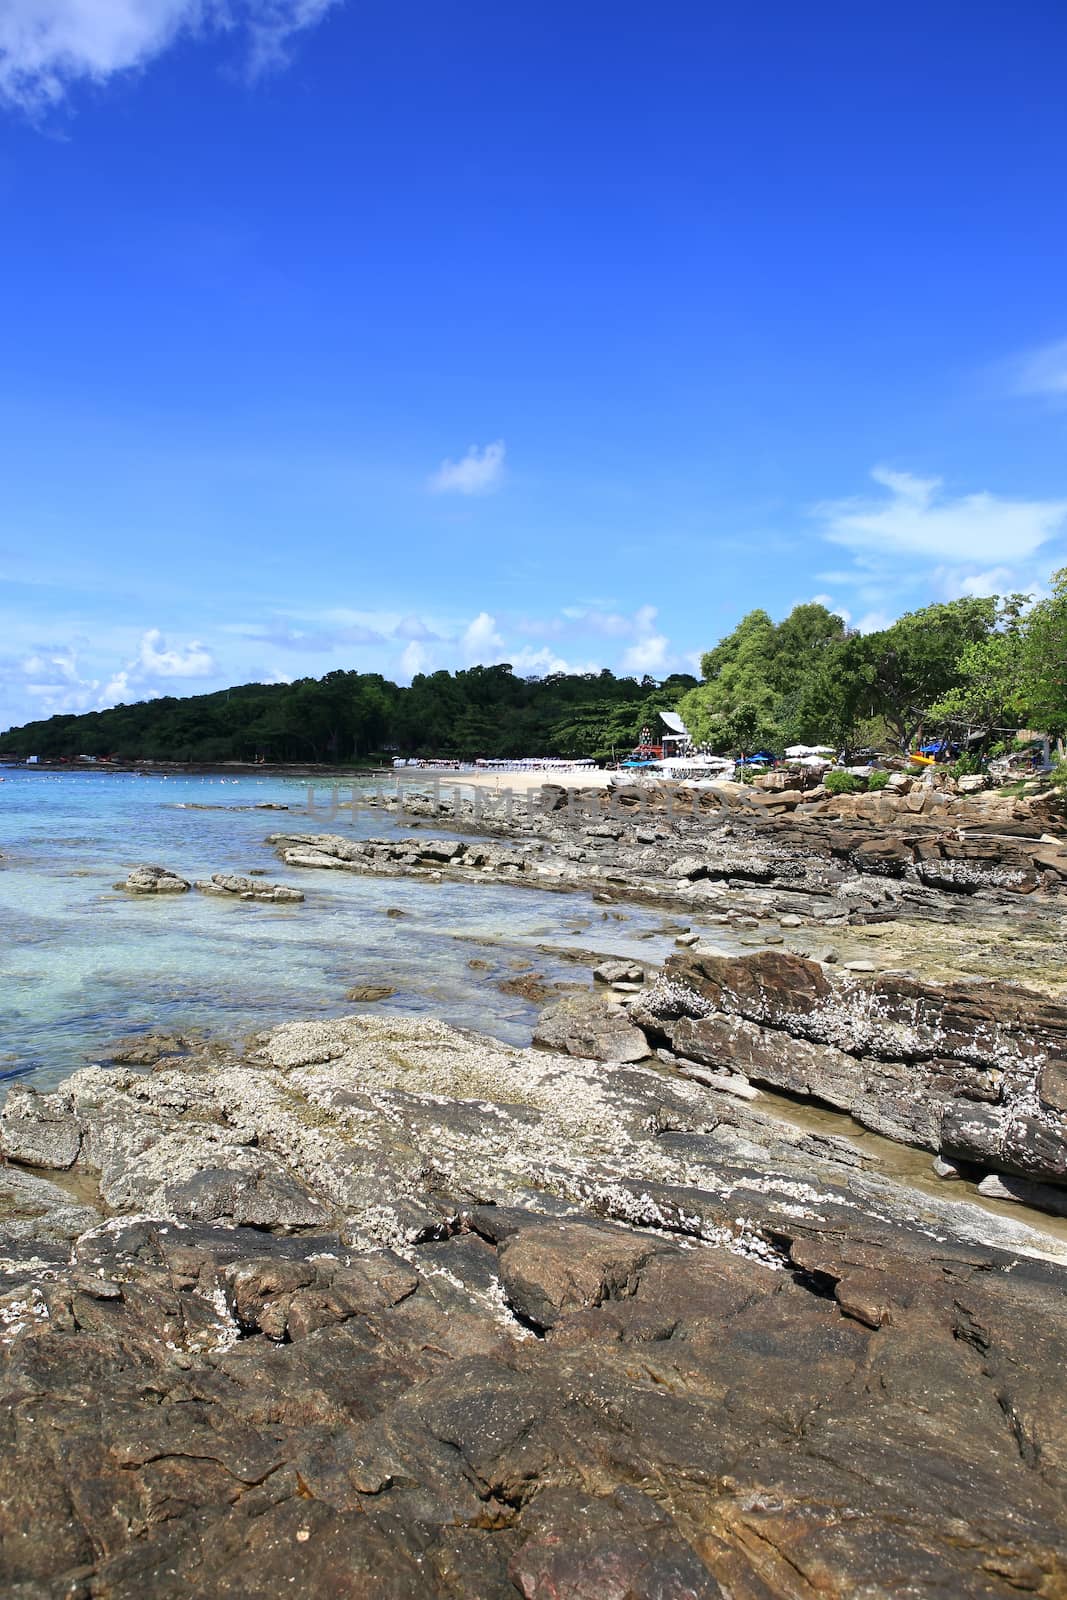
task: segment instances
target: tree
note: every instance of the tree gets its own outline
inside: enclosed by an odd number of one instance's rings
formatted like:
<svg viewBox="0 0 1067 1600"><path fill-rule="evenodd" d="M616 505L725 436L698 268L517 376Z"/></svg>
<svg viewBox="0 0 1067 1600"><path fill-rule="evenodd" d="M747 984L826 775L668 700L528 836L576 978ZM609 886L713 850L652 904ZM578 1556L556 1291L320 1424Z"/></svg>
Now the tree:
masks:
<svg viewBox="0 0 1067 1600"><path fill-rule="evenodd" d="M983 751L996 736L1016 729L1027 716L1027 695L1022 672L1026 633L1022 617L1026 596L1015 594L998 604L996 630L965 645L955 665L957 683L929 707L929 721L944 724L950 732L980 735L979 748Z"/></svg>
<svg viewBox="0 0 1067 1600"><path fill-rule="evenodd" d="M1027 619L1022 654L1022 675L1028 722L1043 732L1062 734L1067 730L1067 566L1053 574L1051 595L1034 606Z"/></svg>
<svg viewBox="0 0 1067 1600"><path fill-rule="evenodd" d="M996 597L969 597L905 614L888 629L867 636L852 651L852 664L860 684L856 708L860 715L884 717L901 749L906 750L923 724L932 704L960 683L959 662L966 646L986 639L998 621Z"/></svg>
<svg viewBox="0 0 1067 1600"><path fill-rule="evenodd" d="M764 609L750 612L732 632L700 658L704 683L686 695L679 709L696 741L718 751L767 745L776 749L803 735L801 727L805 687L828 651L844 638L844 621L818 603L797 606L777 627Z"/></svg>

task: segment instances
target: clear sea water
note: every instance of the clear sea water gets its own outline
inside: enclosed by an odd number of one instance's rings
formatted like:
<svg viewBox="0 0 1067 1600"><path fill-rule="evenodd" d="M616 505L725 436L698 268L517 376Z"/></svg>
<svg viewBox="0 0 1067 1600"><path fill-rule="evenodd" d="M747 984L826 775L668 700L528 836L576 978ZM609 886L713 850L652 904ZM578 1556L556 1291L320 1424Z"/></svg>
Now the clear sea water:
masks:
<svg viewBox="0 0 1067 1600"><path fill-rule="evenodd" d="M376 810L346 808L329 820L325 787L316 789L318 816L307 817L307 781L273 777L149 776L94 771L46 772L1 768L0 793L0 1088L15 1075L49 1088L121 1035L152 1030L205 1032L228 1041L289 1019L351 1014L367 1008L344 998L355 983L392 984L397 992L374 1009L430 1014L520 1045L528 1043L537 1006L501 991L499 982L531 968L546 979L588 982L588 970L568 960L565 951L581 949L659 962L672 946L662 912L597 905L590 896L490 885L379 878L284 867L264 840L274 831L333 831L374 838L412 832L411 821ZM276 906L224 901L201 894L133 898L113 888L134 865L161 864L190 879L263 867L270 881L290 882L306 892L304 904ZM267 801L289 805L289 813L239 809ZM423 822L418 831L440 835L448 830Z"/></svg>

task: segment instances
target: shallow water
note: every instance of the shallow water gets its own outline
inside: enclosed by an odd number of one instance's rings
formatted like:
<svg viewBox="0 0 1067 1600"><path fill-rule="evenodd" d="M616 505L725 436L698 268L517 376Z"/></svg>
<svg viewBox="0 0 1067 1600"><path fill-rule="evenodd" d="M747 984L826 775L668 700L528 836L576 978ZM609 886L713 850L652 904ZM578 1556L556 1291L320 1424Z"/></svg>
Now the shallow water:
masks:
<svg viewBox="0 0 1067 1600"><path fill-rule="evenodd" d="M372 877L284 867L264 840L273 831L334 831L368 838L410 833L416 823L380 810L345 807L330 817L325 787L316 789L316 816L307 817L307 781L272 777L147 776L89 771L56 773L6 769L0 788L0 1074L28 1074L39 1087L50 1087L122 1033L201 1030L230 1040L292 1018L350 1014L366 1008L344 999L354 983L392 984L398 992L374 1009L429 1015L521 1045L528 1043L538 1007L497 987L525 967L548 981L589 981L565 952L583 949L659 963L673 946L659 911L595 905L590 896L493 885ZM141 862L165 865L189 879L256 868L305 891L304 904L284 906L235 903L201 895L131 897L113 887ZM289 813L237 809L266 802L288 804ZM424 821L417 831L440 836L448 830Z"/></svg>
<svg viewBox="0 0 1067 1600"><path fill-rule="evenodd" d="M873 1172L906 1186L916 1196L916 1219L937 1226L934 1215L923 1216L920 1195L928 1195L940 1204L957 1201L1017 1224L1024 1224L1058 1242L1058 1248L1050 1245L1051 1259L1067 1260L1067 1218L1056 1217L1013 1202L992 1199L979 1193L975 1182L962 1178L947 1180L938 1177L933 1170L933 1155L928 1151L892 1141L863 1127L847 1113L762 1088L755 1107L804 1131L846 1139L856 1151L866 1157Z"/></svg>

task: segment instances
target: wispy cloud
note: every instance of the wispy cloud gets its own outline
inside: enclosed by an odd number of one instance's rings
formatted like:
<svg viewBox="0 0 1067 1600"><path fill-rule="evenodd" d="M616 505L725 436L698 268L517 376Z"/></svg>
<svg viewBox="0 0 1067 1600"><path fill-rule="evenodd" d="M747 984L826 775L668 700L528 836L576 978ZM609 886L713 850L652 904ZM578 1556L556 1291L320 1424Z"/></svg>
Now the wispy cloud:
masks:
<svg viewBox="0 0 1067 1600"><path fill-rule="evenodd" d="M430 628L425 620L412 613L400 619L392 630L394 638L416 641L434 641L440 636Z"/></svg>
<svg viewBox="0 0 1067 1600"><path fill-rule="evenodd" d="M1028 559L1067 525L1067 500L1012 500L984 491L953 497L944 492L942 480L878 467L870 475L887 493L882 496L825 502L815 508L825 539L859 553L986 565Z"/></svg>
<svg viewBox="0 0 1067 1600"><path fill-rule="evenodd" d="M58 106L74 86L85 81L100 85L119 74L141 68L167 50L179 36L226 32L243 38L247 71L253 76L284 64L292 36L318 23L337 0L5 0L0 9L0 100L36 116Z"/></svg>
<svg viewBox="0 0 1067 1600"><path fill-rule="evenodd" d="M481 448L473 444L458 462L446 459L429 480L429 488L436 493L458 493L466 495L482 495L498 489L503 479L506 448L503 441L497 441Z"/></svg>
<svg viewBox="0 0 1067 1600"><path fill-rule="evenodd" d="M1067 339L1063 339L1027 352L1016 364L1014 387L1017 393L1067 399Z"/></svg>

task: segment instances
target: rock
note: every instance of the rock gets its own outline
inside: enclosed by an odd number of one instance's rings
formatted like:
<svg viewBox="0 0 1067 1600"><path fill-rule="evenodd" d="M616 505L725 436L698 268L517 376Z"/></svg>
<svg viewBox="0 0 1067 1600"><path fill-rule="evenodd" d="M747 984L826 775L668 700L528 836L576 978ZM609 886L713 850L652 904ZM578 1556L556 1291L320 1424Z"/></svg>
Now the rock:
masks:
<svg viewBox="0 0 1067 1600"><path fill-rule="evenodd" d="M505 1242L498 1261L506 1299L524 1321L544 1330L552 1326L568 1311L599 1306L604 1300L621 1298L635 1291L641 1267L659 1250L674 1248L624 1229L581 1222L551 1222L524 1228Z"/></svg>
<svg viewBox="0 0 1067 1600"><path fill-rule="evenodd" d="M455 840L419 840L414 846L418 856L422 860L437 862L450 863L460 858L466 853L467 847L464 842Z"/></svg>
<svg viewBox="0 0 1067 1600"><path fill-rule="evenodd" d="M94 1059L120 1065L153 1065L167 1055L184 1055L193 1045L195 1041L185 1035L156 1032L150 1032L139 1035L129 1035L114 1041L95 1054Z"/></svg>
<svg viewBox="0 0 1067 1600"><path fill-rule="evenodd" d="M209 880L197 881L195 887L200 892L221 897L280 903L298 903L304 900L303 892L292 887L278 884L266 884L249 877L230 874L217 873Z"/></svg>
<svg viewBox="0 0 1067 1600"><path fill-rule="evenodd" d="M397 992L394 986L387 984L359 984L353 986L346 991L346 999L353 1002L370 1003L391 997Z"/></svg>
<svg viewBox="0 0 1067 1600"><path fill-rule="evenodd" d="M139 895L184 893L190 890L191 884L169 869L157 866L142 866L132 869L125 881L115 887L130 893Z"/></svg>
<svg viewBox="0 0 1067 1600"><path fill-rule="evenodd" d="M932 1169L935 1175L941 1179L950 1180L960 1178L962 1174L959 1167L954 1163L939 1156L935 1156L932 1163Z"/></svg>
<svg viewBox="0 0 1067 1600"><path fill-rule="evenodd" d="M81 1146L81 1127L73 1112L73 1100L67 1093L39 1094L31 1087L16 1084L11 1086L0 1114L0 1152L9 1160L43 1168L66 1169L74 1164Z"/></svg>
<svg viewBox="0 0 1067 1600"><path fill-rule="evenodd" d="M14 1166L0 1165L0 1280L12 1288L20 1273L33 1277L35 1260L55 1250L55 1259L62 1265L70 1260L70 1242L100 1222L100 1213L94 1206L75 1199L70 1193L53 1182Z"/></svg>
<svg viewBox="0 0 1067 1600"><path fill-rule="evenodd" d="M542 1003L553 990L553 986L545 981L542 974L530 971L502 981L497 985L502 993L518 996L533 1003Z"/></svg>
<svg viewBox="0 0 1067 1600"><path fill-rule="evenodd" d="M732 959L691 951L668 959L664 981L653 987L633 1014L651 1042L717 1070L741 1069L753 1082L824 1100L884 1136L930 1149L943 1157L1067 1187L1067 1115L1042 1099L1043 1074L1067 1055L1067 1009L1014 986L992 983L927 986L900 972L869 976L856 962L840 976L811 961L773 951ZM1060 1078L1050 1073L1053 1096Z"/></svg>
<svg viewBox="0 0 1067 1600"><path fill-rule="evenodd" d="M271 1157L234 1167L201 1170L180 1182L155 1184L156 1170L145 1162L142 1172L123 1174L120 1190L124 1204L143 1203L165 1215L235 1226L261 1228L303 1228L320 1226L328 1219L328 1211L311 1196L304 1185L292 1179Z"/></svg>
<svg viewBox="0 0 1067 1600"><path fill-rule="evenodd" d="M760 1091L753 1086L746 1077L739 1073L717 1073L709 1070L696 1062L676 1057L672 1061L685 1076L721 1092L749 1101L761 1098Z"/></svg>
<svg viewBox="0 0 1067 1600"><path fill-rule="evenodd" d="M651 1053L644 1034L631 1023L621 1007L591 994L583 993L564 997L542 1012L534 1032L534 1043L548 1049L559 1050L569 1055L611 1062L633 1062L642 1060Z"/></svg>
<svg viewBox="0 0 1067 1600"><path fill-rule="evenodd" d="M1061 1217L1067 1217L1067 1190L1047 1184L1042 1184L1010 1174L989 1174L978 1183L978 1192L989 1198L1011 1201L1036 1208Z"/></svg>
<svg viewBox="0 0 1067 1600"><path fill-rule="evenodd" d="M700 939L700 934L693 932L687 932L676 937L675 944L682 947L688 947L697 944Z"/></svg>
<svg viewBox="0 0 1067 1600"><path fill-rule="evenodd" d="M596 981L606 984L624 983L640 985L644 980L644 969L636 963L618 960L604 961L594 968L593 975Z"/></svg>
<svg viewBox="0 0 1067 1600"><path fill-rule="evenodd" d="M573 1600L888 1595L913 1589L993 1600L1060 1591L1067 1571L1067 1338L1062 1311L1067 1252L1060 1241L962 1197L917 1196L872 1170L847 1142L802 1130L663 1070L512 1048L431 1022L373 1016L289 1025L262 1037L244 1061L161 1062L153 1071L83 1069L62 1089L84 1134L70 1184L98 1175L120 1214L83 1219L76 1236L6 1244L5 1183L22 1176L27 1227L53 1185L0 1168L0 1589L28 1600L95 1594L126 1600L258 1594L372 1594L385 1600L511 1600L567 1593ZM859 983L768 951L743 963L708 964L694 1023L716 995L763 1011L761 1029L798 1017L816 1034ZM913 1020L964 1050L964 996L934 1001L922 986L907 992ZM1016 995L1014 1023L1034 1027L1034 1011Z"/></svg>
<svg viewBox="0 0 1067 1600"><path fill-rule="evenodd" d="M1038 1092L1041 1103L1051 1110L1067 1114L1067 1056L1060 1055L1052 1058L1042 1067L1038 1080Z"/></svg>
<svg viewBox="0 0 1067 1600"><path fill-rule="evenodd" d="M874 973L877 969L875 963L865 959L857 959L844 963L844 970L856 973Z"/></svg>

